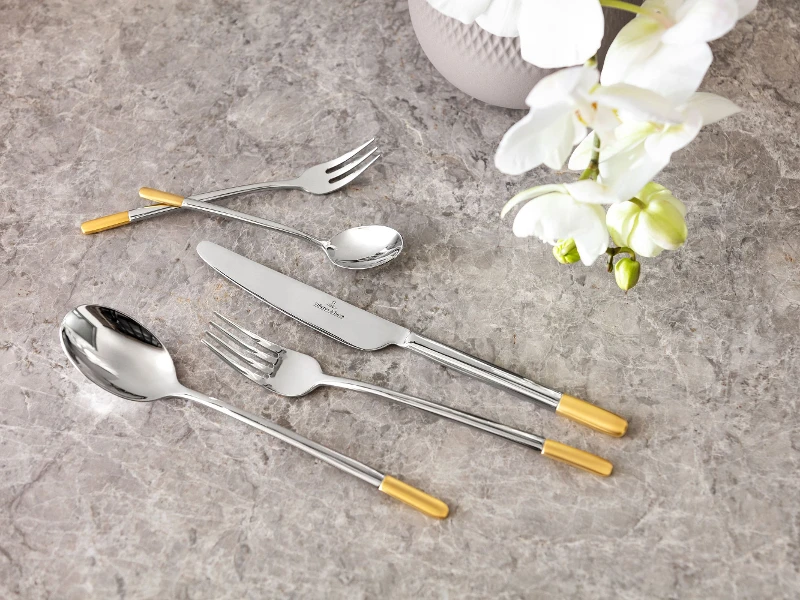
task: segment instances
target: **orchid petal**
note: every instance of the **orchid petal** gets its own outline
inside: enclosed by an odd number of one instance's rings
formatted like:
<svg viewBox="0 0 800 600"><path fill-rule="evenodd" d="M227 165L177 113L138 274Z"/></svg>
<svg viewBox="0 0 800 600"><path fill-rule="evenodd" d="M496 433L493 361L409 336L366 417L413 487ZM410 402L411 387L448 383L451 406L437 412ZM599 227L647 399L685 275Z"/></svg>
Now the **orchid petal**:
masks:
<svg viewBox="0 0 800 600"><path fill-rule="evenodd" d="M548 109L532 110L521 120L510 128L500 141L495 157L495 165L498 170L506 174L513 175L521 174L544 163L553 168L560 168L569 155L576 135L574 128L575 117L569 106L557 105Z"/></svg>
<svg viewBox="0 0 800 600"><path fill-rule="evenodd" d="M583 263L590 266L608 247L608 232L605 225L605 211L597 204L587 204L575 201L570 195L563 193L551 193L535 199L521 208L515 219L513 229L514 234L519 237L535 236L542 240L554 245L558 239L573 238L580 254Z"/></svg>
<svg viewBox="0 0 800 600"><path fill-rule="evenodd" d="M606 216L606 224L612 239L616 245L621 247L627 246L629 237L637 223L641 208L632 202L625 201L617 203L609 207Z"/></svg>
<svg viewBox="0 0 800 600"><path fill-rule="evenodd" d="M568 162L568 168L572 170L582 171L589 167L594 147L594 133L590 132L578 145L574 150Z"/></svg>
<svg viewBox="0 0 800 600"><path fill-rule="evenodd" d="M709 93L697 92L692 96L687 103L687 107L694 109L700 112L703 126L711 124L741 111L740 107L724 97Z"/></svg>
<svg viewBox="0 0 800 600"><path fill-rule="evenodd" d="M711 41L720 37L735 27L739 11L737 0L686 0L677 10L675 16L676 24L667 30L662 37L662 42L666 44L688 44Z"/></svg>
<svg viewBox="0 0 800 600"><path fill-rule="evenodd" d="M600 172L602 183L612 188L617 197L626 199L633 197L669 163L669 155L665 158L660 155L654 156L648 153L644 143L640 143L605 159L601 155Z"/></svg>
<svg viewBox="0 0 800 600"><path fill-rule="evenodd" d="M661 246L650 237L648 230L642 223L644 215L640 212L637 218L637 224L633 229L627 240L627 244L633 251L641 256L652 258L658 256L665 248Z"/></svg>
<svg viewBox="0 0 800 600"><path fill-rule="evenodd" d="M520 209L515 218L512 230L516 237L537 237L543 241L553 244L564 235L569 229L571 219L570 208L576 204L567 193L556 193L544 195L529 202Z"/></svg>
<svg viewBox="0 0 800 600"><path fill-rule="evenodd" d="M665 30L661 24L652 19L645 17L636 17L621 29L610 46L603 64L601 79L602 85L609 85L626 81L626 75L634 66L647 60L658 48L661 36Z"/></svg>
<svg viewBox="0 0 800 600"><path fill-rule="evenodd" d="M583 264L590 267L600 255L604 254L608 247L609 243L609 233L604 223L605 217L605 212L603 208L596 204L583 204L594 213L594 218L590 223L587 218L586 228L578 232L574 232L571 236L575 242Z"/></svg>
<svg viewBox="0 0 800 600"><path fill-rule="evenodd" d="M624 82L653 91L676 103L685 103L698 88L713 58L710 48L705 42L685 45L660 45L658 49L644 61L631 66L626 73Z"/></svg>
<svg viewBox="0 0 800 600"><path fill-rule="evenodd" d="M644 144L648 153L653 156L668 161L673 153L689 144L698 134L702 126L702 116L699 110L688 108L685 109L686 119L682 125L675 127L668 127L662 132L648 136Z"/></svg>
<svg viewBox="0 0 800 600"><path fill-rule="evenodd" d="M573 148L586 134L587 129L580 121L574 113L570 113L566 118L558 121L554 121L548 131L548 135L549 139L546 143L545 152L543 163L551 169L556 170L563 168L564 164L570 155Z"/></svg>
<svg viewBox="0 0 800 600"><path fill-rule="evenodd" d="M521 4L523 0L493 0L486 11L475 19L478 25L488 32L501 37L517 37L519 34L518 24Z"/></svg>
<svg viewBox="0 0 800 600"><path fill-rule="evenodd" d="M438 11L465 24L470 24L474 22L476 18L489 9L493 0L428 0L429 4Z"/></svg>
<svg viewBox="0 0 800 600"><path fill-rule="evenodd" d="M607 144L601 144L601 163L609 159L619 153L644 142L650 136L658 131L658 127L652 123L641 121L623 121L623 123L614 130L614 138Z"/></svg>
<svg viewBox="0 0 800 600"><path fill-rule="evenodd" d="M530 108L544 108L558 104L571 103L574 97L587 94L592 87L599 81L599 74L596 69L581 66L563 69L542 78L534 87L528 95L525 101Z"/></svg>
<svg viewBox="0 0 800 600"><path fill-rule="evenodd" d="M502 209L500 217L503 218L513 207L522 202L527 201L552 192L558 192L565 193L566 189L563 184L550 184L538 186L521 191L511 198Z"/></svg>
<svg viewBox="0 0 800 600"><path fill-rule="evenodd" d="M688 235L688 230L682 213L669 201L662 199L656 199L649 203L646 210L642 211L639 226L645 230L648 236L654 243L663 248L673 250L684 244Z"/></svg>
<svg viewBox="0 0 800 600"><path fill-rule="evenodd" d="M602 141L602 144L610 143L614 138L614 131L621 123L620 114L622 112L614 108L598 105L591 120L591 125Z"/></svg>
<svg viewBox="0 0 800 600"><path fill-rule="evenodd" d="M541 68L556 68L580 64L592 57L597 51L602 41L604 30L604 16L598 0L528 0L522 3L519 20L521 51L523 59Z"/></svg>
<svg viewBox="0 0 800 600"><path fill-rule="evenodd" d="M589 204L613 204L620 200L610 188L590 179L586 179L564 184L564 186L569 193L576 201Z"/></svg>
<svg viewBox="0 0 800 600"><path fill-rule="evenodd" d="M741 19L743 18L755 9L758 3L758 0L737 0L738 8L738 18Z"/></svg>
<svg viewBox="0 0 800 600"><path fill-rule="evenodd" d="M653 91L625 83L618 83L607 86L603 86L593 92L592 96L597 102L616 109L624 110L636 119L644 121L653 121L661 123L680 123L682 119L674 104L663 96Z"/></svg>
<svg viewBox="0 0 800 600"><path fill-rule="evenodd" d="M686 0L646 0L641 7L647 9L667 15L675 15L677 11Z"/></svg>
<svg viewBox="0 0 800 600"><path fill-rule="evenodd" d="M669 190L665 190L657 194L654 200L665 201L670 203L677 211L682 217L685 217L687 213L687 210L684 203L678 199L673 196Z"/></svg>

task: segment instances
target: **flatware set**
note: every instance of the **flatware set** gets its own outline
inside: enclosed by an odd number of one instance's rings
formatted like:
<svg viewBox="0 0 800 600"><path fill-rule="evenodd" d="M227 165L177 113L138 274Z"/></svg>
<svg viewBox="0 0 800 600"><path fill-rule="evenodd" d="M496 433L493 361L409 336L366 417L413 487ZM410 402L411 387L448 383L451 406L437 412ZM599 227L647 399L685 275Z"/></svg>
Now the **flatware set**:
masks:
<svg viewBox="0 0 800 600"><path fill-rule="evenodd" d="M590 453L480 417L430 401L357 380L326 375L313 357L283 347L267 340L245 329L219 313L215 312L216 316L240 335L234 335L214 321L210 324L214 331L206 331L207 339L202 340L216 355L241 374L270 391L288 397L303 397L322 385L372 394L452 420L534 449L545 456L558 459L598 475L607 476L613 471L611 463Z"/></svg>
<svg viewBox="0 0 800 600"><path fill-rule="evenodd" d="M277 438L365 482L431 517L444 518L450 513L446 504L422 491L255 414L181 385L168 351L151 331L123 312L99 305L82 305L67 313L60 327L60 342L71 363L94 383L110 393L129 400L148 402L171 397L186 399L210 408ZM625 435L628 421L616 414L441 343L382 318L207 240L197 244L198 255L217 272L271 307L325 335L356 349L374 351L393 345L404 348L487 383L513 393L579 423L616 438ZM540 454L602 476L611 475L612 463L588 452L451 407L363 381L325 374L315 358L269 341L216 312L202 341L214 354L240 374L277 395L292 398L303 397L323 385L369 394L442 417L533 449ZM333 265L354 271L382 266L401 254L404 238L390 226L374 225L350 228L326 240L270 220L211 204L221 199L252 192L275 189L299 189L314 195L329 194L352 182L381 157L374 138L335 159L312 166L295 179L245 185L186 197L147 187L139 189L139 196L157 204L83 222L80 230L89 235L184 208L242 222L299 238L319 246Z"/></svg>

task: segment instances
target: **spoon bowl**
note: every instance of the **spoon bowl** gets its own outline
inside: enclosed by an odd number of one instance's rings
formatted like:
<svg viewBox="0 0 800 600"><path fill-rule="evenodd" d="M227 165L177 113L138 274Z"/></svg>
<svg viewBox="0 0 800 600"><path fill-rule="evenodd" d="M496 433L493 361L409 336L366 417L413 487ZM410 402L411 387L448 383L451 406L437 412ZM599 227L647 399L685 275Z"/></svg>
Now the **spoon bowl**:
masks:
<svg viewBox="0 0 800 600"><path fill-rule="evenodd" d="M60 332L62 346L72 364L89 379L107 392L129 400L140 401L152 401L169 396L183 388L178 381L174 365L169 353L153 333L127 315L114 309L96 305L83 305L72 310L63 319Z"/></svg>
<svg viewBox="0 0 800 600"><path fill-rule="evenodd" d="M334 265L344 268L357 270L373 268L384 264L395 258L403 250L403 238L396 230L385 226L373 225L356 227L343 231L332 238L325 248L326 255Z"/></svg>

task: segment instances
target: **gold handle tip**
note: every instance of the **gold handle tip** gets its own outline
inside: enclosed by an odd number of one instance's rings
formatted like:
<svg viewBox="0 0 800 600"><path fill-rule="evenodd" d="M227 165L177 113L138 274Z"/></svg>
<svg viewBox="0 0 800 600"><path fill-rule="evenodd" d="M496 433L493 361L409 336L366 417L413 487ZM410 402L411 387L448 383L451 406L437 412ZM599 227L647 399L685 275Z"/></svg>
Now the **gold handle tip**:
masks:
<svg viewBox="0 0 800 600"><path fill-rule="evenodd" d="M629 423L623 418L613 413L582 400L563 393L555 413L614 437L621 437L625 435Z"/></svg>
<svg viewBox="0 0 800 600"><path fill-rule="evenodd" d="M613 469L613 464L602 458L588 452L551 440L545 440L541 453L547 457L564 462L592 473L606 477L612 473Z"/></svg>
<svg viewBox="0 0 800 600"><path fill-rule="evenodd" d="M151 201L178 207L182 205L184 198L178 195L147 187L144 187L139 190L140 197Z"/></svg>
<svg viewBox="0 0 800 600"><path fill-rule="evenodd" d="M81 224L81 232L87 235L122 226L130 223L130 218L128 212L126 211L86 221Z"/></svg>
<svg viewBox="0 0 800 600"><path fill-rule="evenodd" d="M379 490L429 516L440 519L446 518L449 513L449 508L445 503L438 499L393 477L386 475L380 485Z"/></svg>

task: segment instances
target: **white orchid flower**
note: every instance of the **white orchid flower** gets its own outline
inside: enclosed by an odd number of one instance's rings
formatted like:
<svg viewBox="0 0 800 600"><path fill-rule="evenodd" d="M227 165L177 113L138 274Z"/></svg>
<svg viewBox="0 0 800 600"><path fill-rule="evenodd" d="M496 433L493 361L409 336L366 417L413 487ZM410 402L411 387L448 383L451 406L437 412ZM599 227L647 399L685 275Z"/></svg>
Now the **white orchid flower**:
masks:
<svg viewBox="0 0 800 600"><path fill-rule="evenodd" d="M608 138L620 122L616 111L621 110L642 120L675 123L681 122L681 114L664 98L652 92L624 84L609 86L598 86L599 74L596 68L583 66L564 69L543 78L531 91L526 99L530 112L506 132L499 145L495 158L495 165L503 173L517 175L543 164L553 169L561 168L575 145L586 136L587 126L606 133Z"/></svg>
<svg viewBox="0 0 800 600"><path fill-rule="evenodd" d="M601 82L606 85L624 82L655 91L674 101L684 102L697 90L712 60L712 53L707 42L719 38L733 28L736 22L755 8L758 0L646 0L641 8L646 14L639 14L623 28L612 43L605 58Z"/></svg>
<svg viewBox="0 0 800 600"><path fill-rule="evenodd" d="M635 198L612 205L608 210L606 217L607 226L613 240L620 247L626 246L638 254L647 257L656 257L665 249L674 250L684 244L687 238L688 232L685 220L686 209L683 203L672 195L669 190L658 184L651 182L642 189Z"/></svg>
<svg viewBox="0 0 800 600"><path fill-rule="evenodd" d="M682 117L679 123L663 123L640 120L620 110L619 115L622 122L613 132L610 143L601 145L599 169L600 181L611 188L623 200L632 197L649 182L669 163L672 154L685 146L695 138L702 126L710 124L736 113L740 110L735 104L718 95L698 92L693 95L688 102L678 109ZM582 170L588 166L593 148L594 136L589 134L578 146L569 161L569 169Z"/></svg>
<svg viewBox="0 0 800 600"><path fill-rule="evenodd" d="M739 11L738 19L742 19L755 9L757 5L759 0L737 0Z"/></svg>
<svg viewBox="0 0 800 600"><path fill-rule="evenodd" d="M523 0L490 0L486 9L483 13L477 16L475 20L480 27L493 34L504 37L516 37L520 35L519 28L520 11Z"/></svg>
<svg viewBox="0 0 800 600"><path fill-rule="evenodd" d="M557 68L581 64L596 54L604 33L604 18L599 0L428 0L429 4L444 14L467 24L476 22L484 29L496 35L507 37L520 37L521 53L524 60L542 68Z"/></svg>
<svg viewBox="0 0 800 600"><path fill-rule="evenodd" d="M438 11L465 24L471 24L481 15L486 12L494 2L491 0L428 0L429 4ZM515 26L518 17L518 11L509 16L508 23L513 22ZM515 37L515 35L511 35L510 37Z"/></svg>
<svg viewBox="0 0 800 600"><path fill-rule="evenodd" d="M529 201L516 215L513 226L513 233L518 237L534 236L554 246L560 239L573 238L582 262L586 265L591 265L608 248L609 234L607 229L605 212L601 205L617 202L618 198L606 187L592 180L584 180L572 183L545 185L535 187L517 194L504 207L501 213L501 218L519 203Z"/></svg>

